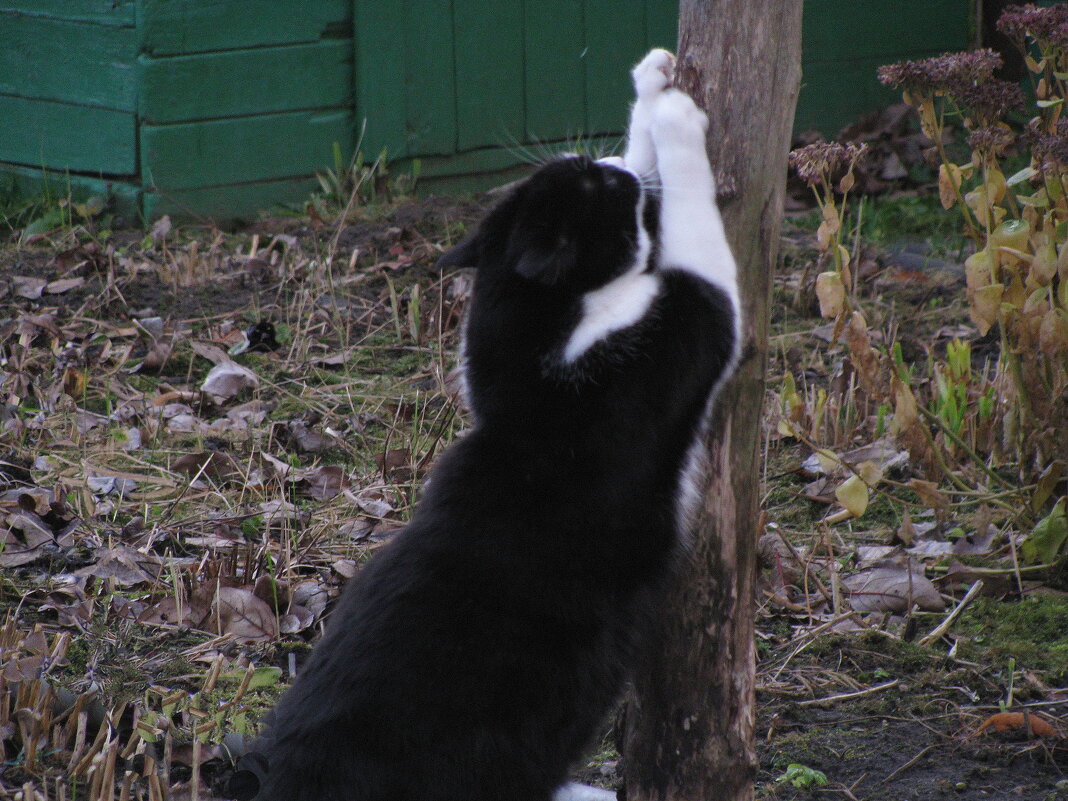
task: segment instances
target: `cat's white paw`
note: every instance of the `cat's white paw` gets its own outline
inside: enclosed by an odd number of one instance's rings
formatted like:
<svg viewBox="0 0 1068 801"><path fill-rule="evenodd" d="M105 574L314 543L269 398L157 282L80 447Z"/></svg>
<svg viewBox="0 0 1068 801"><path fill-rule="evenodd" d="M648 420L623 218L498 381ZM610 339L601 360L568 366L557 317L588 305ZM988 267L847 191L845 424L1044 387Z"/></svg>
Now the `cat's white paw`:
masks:
<svg viewBox="0 0 1068 801"><path fill-rule="evenodd" d="M653 109L651 132L658 153L665 147L700 148L703 152L709 123L707 116L686 93L676 89L669 89L659 96Z"/></svg>
<svg viewBox="0 0 1068 801"><path fill-rule="evenodd" d="M632 75L636 94L639 100L651 99L672 85L675 63L675 56L667 50L658 48L650 51L632 71Z"/></svg>

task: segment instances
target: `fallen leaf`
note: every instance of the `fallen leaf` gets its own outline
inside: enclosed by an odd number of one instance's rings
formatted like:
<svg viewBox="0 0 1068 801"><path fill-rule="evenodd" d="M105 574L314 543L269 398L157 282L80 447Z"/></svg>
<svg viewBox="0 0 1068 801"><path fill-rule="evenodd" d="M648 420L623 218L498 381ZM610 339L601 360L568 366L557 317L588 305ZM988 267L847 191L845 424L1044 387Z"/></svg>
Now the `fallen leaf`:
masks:
<svg viewBox="0 0 1068 801"><path fill-rule="evenodd" d="M220 635L229 634L244 642L261 642L275 639L278 635L277 619L269 606L250 589L237 587L220 587L209 615L203 623L209 631Z"/></svg>
<svg viewBox="0 0 1068 801"><path fill-rule="evenodd" d="M246 389L251 389L259 387L259 379L252 371L232 361L224 361L215 365L205 378L200 390L224 400L231 398Z"/></svg>
<svg viewBox="0 0 1068 801"><path fill-rule="evenodd" d="M802 470L815 475L826 474L837 476L851 476L852 472L846 465L857 467L863 462L870 462L877 466L882 474L903 469L908 465L909 457L908 451L898 448L891 437L884 437L871 443L834 456L829 461L823 453L818 451L811 454L802 464Z"/></svg>
<svg viewBox="0 0 1068 801"><path fill-rule="evenodd" d="M324 501L336 497L349 482L341 466L337 465L324 465L308 473L296 484L296 488L304 494L317 500Z"/></svg>
<svg viewBox="0 0 1068 801"><path fill-rule="evenodd" d="M851 604L856 611L903 612L907 610L910 600L923 611L944 611L945 603L932 582L919 569L910 571L901 565L884 563L843 578L842 584L849 591Z"/></svg>
<svg viewBox="0 0 1068 801"><path fill-rule="evenodd" d="M911 479L907 485L919 498L921 502L929 506L937 512L943 512L949 508L949 500L938 488L937 484L933 482L919 479Z"/></svg>
<svg viewBox="0 0 1068 801"><path fill-rule="evenodd" d="M202 451L204 452L186 454L175 460L171 465L171 471L184 473L192 479L196 477L205 477L214 481L224 481L233 480L241 476L241 470L231 456L221 451Z"/></svg>
<svg viewBox="0 0 1068 801"><path fill-rule="evenodd" d="M162 572L162 568L154 558L121 544L110 548L101 550L96 553L97 561L93 564L75 571L75 576L92 576L97 578L111 580L122 586L131 586L154 581L154 577L142 567L142 563L156 567L155 574Z"/></svg>
<svg viewBox="0 0 1068 801"><path fill-rule="evenodd" d="M194 615L189 602L179 605L173 596L168 596L163 598L158 602L144 609L137 617L137 622L148 625L167 626L187 626L192 624Z"/></svg>
<svg viewBox="0 0 1068 801"><path fill-rule="evenodd" d="M291 605L288 612L278 618L278 624L279 632L283 634L295 634L305 630L314 624L316 617L311 611L304 607L299 605Z"/></svg>
<svg viewBox="0 0 1068 801"><path fill-rule="evenodd" d="M329 600L329 591L318 581L310 579L301 582L291 589L291 603L307 609L316 618L321 617L325 611Z"/></svg>
<svg viewBox="0 0 1068 801"><path fill-rule="evenodd" d="M869 487L860 476L854 475L841 484L835 491L835 495L839 502L853 517L858 518L862 516L866 510L869 500Z"/></svg>
<svg viewBox="0 0 1068 801"><path fill-rule="evenodd" d="M85 279L81 277L76 277L72 278L55 280L46 284L43 291L47 294L60 294L81 286L85 284Z"/></svg>
<svg viewBox="0 0 1068 801"><path fill-rule="evenodd" d="M355 495L354 499L356 503L362 510L375 517L383 518L395 509L387 498L383 488L379 487L370 487L360 491Z"/></svg>
<svg viewBox="0 0 1068 801"><path fill-rule="evenodd" d="M44 279L30 276L12 276L11 281L14 294L26 299L35 300L40 298L44 289L48 282Z"/></svg>
<svg viewBox="0 0 1068 801"><path fill-rule="evenodd" d="M55 542L52 532L37 514L26 511L20 511L15 513L3 515L0 519L0 525L8 530L0 532L0 567L14 567L32 562L46 554L43 548Z"/></svg>
<svg viewBox="0 0 1068 801"><path fill-rule="evenodd" d="M304 453L316 453L327 449L336 445L333 437L319 433L300 420L293 420L286 424L285 428L297 450Z"/></svg>

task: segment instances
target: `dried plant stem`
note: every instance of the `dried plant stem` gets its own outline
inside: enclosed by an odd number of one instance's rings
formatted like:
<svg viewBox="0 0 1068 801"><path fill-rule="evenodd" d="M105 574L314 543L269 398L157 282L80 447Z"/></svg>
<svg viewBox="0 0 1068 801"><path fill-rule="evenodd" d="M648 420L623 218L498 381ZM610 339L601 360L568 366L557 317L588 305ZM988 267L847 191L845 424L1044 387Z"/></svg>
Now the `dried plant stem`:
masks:
<svg viewBox="0 0 1068 801"><path fill-rule="evenodd" d="M979 578L972 585L956 607L952 611L937 627L918 641L919 646L928 646L942 637L951 627L956 620L975 598L984 586L984 582Z"/></svg>
<svg viewBox="0 0 1068 801"><path fill-rule="evenodd" d="M938 416L921 406L917 406L920 413L928 420L936 424L947 438L964 451L969 457L989 478L1000 486L1007 489L1016 489L1000 476L960 437L947 426ZM1005 505L1004 508L1012 510L1009 506Z"/></svg>
<svg viewBox="0 0 1068 801"><path fill-rule="evenodd" d="M883 684L874 686L863 690L837 694L820 698L808 699L798 702L798 706L808 706L812 705L821 706L843 700L855 699L866 696L889 689L900 684L900 679L895 679Z"/></svg>

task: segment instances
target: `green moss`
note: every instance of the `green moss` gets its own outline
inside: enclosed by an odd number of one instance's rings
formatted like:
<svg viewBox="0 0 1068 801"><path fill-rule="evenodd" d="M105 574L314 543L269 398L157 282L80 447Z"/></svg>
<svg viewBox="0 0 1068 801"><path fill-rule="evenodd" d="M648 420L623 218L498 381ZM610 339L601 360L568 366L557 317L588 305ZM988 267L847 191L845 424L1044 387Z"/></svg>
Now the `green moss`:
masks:
<svg viewBox="0 0 1068 801"><path fill-rule="evenodd" d="M933 658L931 652L915 644L896 639L876 630L867 630L854 635L845 634L822 637L815 640L808 650L811 656L820 659L825 659L842 653L854 668L874 674L880 670L892 675L917 674L931 667Z"/></svg>
<svg viewBox="0 0 1068 801"><path fill-rule="evenodd" d="M992 664L1007 664L1010 657L1015 659L1017 669L1026 669L1046 673L1048 683L1061 686L1068 681L1068 598L1049 595L1036 595L1017 602L981 598L974 602L962 616L957 626L957 632L962 635L960 653L962 658Z"/></svg>
<svg viewBox="0 0 1068 801"><path fill-rule="evenodd" d="M782 771L792 764L800 764L820 768L831 766L845 762L854 762L864 760L871 754L872 744L857 740L853 732L846 729L818 726L813 726L786 733L777 738L776 743L770 750L770 761L773 768Z"/></svg>

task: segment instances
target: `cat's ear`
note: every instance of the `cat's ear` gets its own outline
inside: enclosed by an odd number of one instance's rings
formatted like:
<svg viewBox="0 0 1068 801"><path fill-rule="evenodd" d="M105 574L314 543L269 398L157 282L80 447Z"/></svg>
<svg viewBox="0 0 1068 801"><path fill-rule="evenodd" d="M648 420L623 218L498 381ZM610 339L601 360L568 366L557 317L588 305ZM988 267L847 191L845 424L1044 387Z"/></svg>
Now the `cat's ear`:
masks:
<svg viewBox="0 0 1068 801"><path fill-rule="evenodd" d="M515 269L517 273L526 278L546 286L554 286L560 283L573 269L577 262L577 251L573 243L566 243L550 251L533 248L527 249L516 263Z"/></svg>
<svg viewBox="0 0 1068 801"><path fill-rule="evenodd" d="M437 269L465 267L472 267L478 264L480 236L476 233L462 241L442 255L435 264Z"/></svg>

